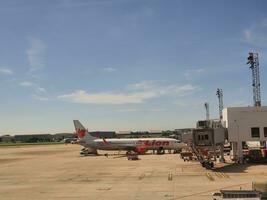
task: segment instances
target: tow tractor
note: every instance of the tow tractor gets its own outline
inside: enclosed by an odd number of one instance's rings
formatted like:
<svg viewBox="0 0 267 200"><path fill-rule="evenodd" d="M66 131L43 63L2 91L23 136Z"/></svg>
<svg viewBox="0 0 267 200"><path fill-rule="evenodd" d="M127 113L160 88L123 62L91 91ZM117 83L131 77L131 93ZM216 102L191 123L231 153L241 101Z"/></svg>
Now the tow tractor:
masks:
<svg viewBox="0 0 267 200"><path fill-rule="evenodd" d="M138 153L137 153L133 151L127 151L126 154L127 159L130 160L139 160Z"/></svg>

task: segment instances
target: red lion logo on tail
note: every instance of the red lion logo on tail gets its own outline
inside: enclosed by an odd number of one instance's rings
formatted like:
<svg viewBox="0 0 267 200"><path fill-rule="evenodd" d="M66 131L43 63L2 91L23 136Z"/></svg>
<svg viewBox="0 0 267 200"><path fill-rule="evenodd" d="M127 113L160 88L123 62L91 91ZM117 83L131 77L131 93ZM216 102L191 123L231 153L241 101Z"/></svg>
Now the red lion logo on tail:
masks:
<svg viewBox="0 0 267 200"><path fill-rule="evenodd" d="M87 130L82 129L78 129L78 130L77 134L79 138L81 138L85 137L86 131Z"/></svg>

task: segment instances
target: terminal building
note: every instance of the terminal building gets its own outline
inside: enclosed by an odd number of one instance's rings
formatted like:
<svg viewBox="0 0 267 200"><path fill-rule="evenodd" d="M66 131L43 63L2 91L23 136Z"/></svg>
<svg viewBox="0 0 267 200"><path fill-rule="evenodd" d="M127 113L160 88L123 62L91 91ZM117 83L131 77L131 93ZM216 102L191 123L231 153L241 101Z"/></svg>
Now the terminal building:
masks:
<svg viewBox="0 0 267 200"><path fill-rule="evenodd" d="M114 131L93 131L95 132L90 132L90 133L93 137L102 138L115 138L116 135Z"/></svg>
<svg viewBox="0 0 267 200"><path fill-rule="evenodd" d="M230 143L232 148L231 155L233 158L242 159L243 155L243 149L246 143L247 142L256 141L260 142L262 148L266 148L267 134L267 106L257 106L253 107L230 107L223 109L222 121L222 125L228 130L228 140Z"/></svg>

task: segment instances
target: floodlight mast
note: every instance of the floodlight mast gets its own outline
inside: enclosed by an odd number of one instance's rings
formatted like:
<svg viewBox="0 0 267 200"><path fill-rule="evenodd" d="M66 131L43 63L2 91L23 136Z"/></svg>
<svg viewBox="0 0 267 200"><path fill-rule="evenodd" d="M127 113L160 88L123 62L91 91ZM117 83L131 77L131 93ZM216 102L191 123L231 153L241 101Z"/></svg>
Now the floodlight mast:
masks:
<svg viewBox="0 0 267 200"><path fill-rule="evenodd" d="M209 103L205 102L204 107L205 105L206 115L206 120L208 121L210 119L209 115L210 117L209 110Z"/></svg>
<svg viewBox="0 0 267 200"><path fill-rule="evenodd" d="M249 64L252 71L252 82L253 96L254 106L259 107L261 106L261 100L260 83L260 79L259 64L258 53L254 53L250 52L248 57L247 58L247 64Z"/></svg>
<svg viewBox="0 0 267 200"><path fill-rule="evenodd" d="M222 116L223 104L223 90L219 88L218 87L216 94L218 96L219 102L219 114L220 120L222 120Z"/></svg>

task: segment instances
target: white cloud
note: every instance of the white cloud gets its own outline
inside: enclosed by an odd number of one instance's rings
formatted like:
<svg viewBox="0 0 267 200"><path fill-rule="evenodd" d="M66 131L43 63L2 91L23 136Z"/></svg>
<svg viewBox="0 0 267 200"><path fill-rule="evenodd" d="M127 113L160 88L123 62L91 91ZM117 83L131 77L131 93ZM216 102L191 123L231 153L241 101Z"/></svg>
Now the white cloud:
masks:
<svg viewBox="0 0 267 200"><path fill-rule="evenodd" d="M181 100L174 102L174 106L175 105L180 108L196 107L200 108L201 107L205 108L204 107L204 103L203 102L187 101L179 101Z"/></svg>
<svg viewBox="0 0 267 200"><path fill-rule="evenodd" d="M7 68L0 68L0 74L5 75L12 75L13 73L13 71Z"/></svg>
<svg viewBox="0 0 267 200"><path fill-rule="evenodd" d="M174 85L168 86L165 90L163 87L162 94L172 94L181 96L185 96L193 93L194 92L199 91L200 89L199 87L191 85L192 84L188 84L180 86L176 85Z"/></svg>
<svg viewBox="0 0 267 200"><path fill-rule="evenodd" d="M169 95L184 96L192 93L200 89L195 86L189 84L180 86L178 85L173 85L161 86L157 84L153 84L149 81L129 85L128 90L122 93L108 92L103 92L90 94L83 90L77 90L69 94L59 95L58 99L67 101L75 103L101 104L135 104L142 103L150 99Z"/></svg>
<svg viewBox="0 0 267 200"><path fill-rule="evenodd" d="M42 87L39 87L38 84L32 82L26 81L19 83L20 86L31 88L33 90L35 94L33 95L32 95L34 99L41 100L42 100L46 97L41 97L38 95L43 95L47 93L46 89Z"/></svg>
<svg viewBox="0 0 267 200"><path fill-rule="evenodd" d="M33 93L32 98L39 101L51 101L52 99L47 97L41 96L34 94Z"/></svg>
<svg viewBox="0 0 267 200"><path fill-rule="evenodd" d="M36 90L37 93L46 93L47 92L45 88L39 87L37 87Z"/></svg>
<svg viewBox="0 0 267 200"><path fill-rule="evenodd" d="M30 41L30 48L26 50L28 51L25 53L27 53L28 61L31 67L31 70L29 71L35 71L45 66L45 57L44 59L46 47L43 41L39 39L33 38Z"/></svg>
<svg viewBox="0 0 267 200"><path fill-rule="evenodd" d="M143 81L136 83L128 85L128 88L132 90L149 90L155 88L155 86L163 82L164 81L150 80L145 80L147 81Z"/></svg>
<svg viewBox="0 0 267 200"><path fill-rule="evenodd" d="M142 109L132 108L125 108L123 109L118 109L117 112L164 112L168 110L161 108Z"/></svg>
<svg viewBox="0 0 267 200"><path fill-rule="evenodd" d="M246 43L259 47L267 47L267 18L266 18L254 24L248 28L243 31L243 35L244 39L243 39Z"/></svg>
<svg viewBox="0 0 267 200"><path fill-rule="evenodd" d="M140 109L130 108L126 108L124 109L118 109L117 112L137 112L142 111Z"/></svg>
<svg viewBox="0 0 267 200"><path fill-rule="evenodd" d="M107 68L103 68L102 71L107 72L113 72L117 71L117 69L110 67L105 67Z"/></svg>
<svg viewBox="0 0 267 200"><path fill-rule="evenodd" d="M28 87L31 87L35 85L34 83L26 81L22 82L21 81L20 86Z"/></svg>
<svg viewBox="0 0 267 200"><path fill-rule="evenodd" d="M194 76L195 76L204 72L206 70L202 68L198 68L200 69L190 69L186 70L183 74L186 79L188 80L192 80Z"/></svg>
<svg viewBox="0 0 267 200"><path fill-rule="evenodd" d="M88 94L86 91L82 90L77 90L72 93L58 96L59 99L67 100L74 103L81 103L102 104L116 104L137 103L142 103L144 100L149 99L155 97L155 93L153 92L141 92L125 94L123 93L102 93Z"/></svg>
<svg viewBox="0 0 267 200"><path fill-rule="evenodd" d="M244 30L244 36L246 41L247 41L251 40L251 30Z"/></svg>

